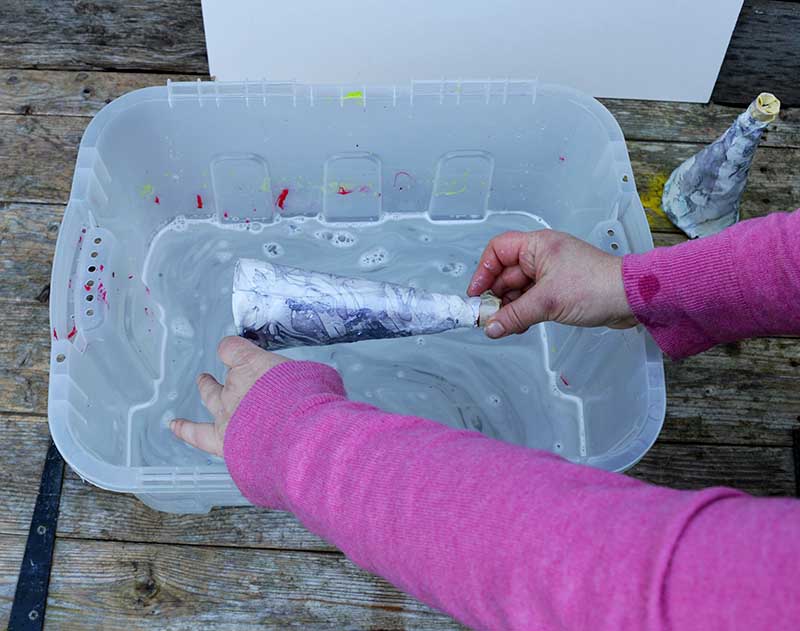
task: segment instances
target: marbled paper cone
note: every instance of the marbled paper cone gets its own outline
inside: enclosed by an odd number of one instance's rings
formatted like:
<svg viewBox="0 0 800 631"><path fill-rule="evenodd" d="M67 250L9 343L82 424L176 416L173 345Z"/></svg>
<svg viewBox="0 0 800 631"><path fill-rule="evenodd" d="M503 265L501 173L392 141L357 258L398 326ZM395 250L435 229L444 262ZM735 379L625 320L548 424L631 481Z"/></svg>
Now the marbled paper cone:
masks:
<svg viewBox="0 0 800 631"><path fill-rule="evenodd" d="M453 329L479 327L499 308L499 300L490 295L479 298L465 298L455 295L435 293L390 283L347 277L283 266L251 259L240 259L235 268L232 298L235 325L239 334L254 341L264 349L273 350L297 346L321 345L439 333Z"/></svg>
<svg viewBox="0 0 800 631"><path fill-rule="evenodd" d="M713 234L735 223L739 217L739 207L755 151L765 128L777 117L781 102L771 93L761 93L719 138L676 168L665 185L662 200L663 208L671 222L692 238Z"/></svg>

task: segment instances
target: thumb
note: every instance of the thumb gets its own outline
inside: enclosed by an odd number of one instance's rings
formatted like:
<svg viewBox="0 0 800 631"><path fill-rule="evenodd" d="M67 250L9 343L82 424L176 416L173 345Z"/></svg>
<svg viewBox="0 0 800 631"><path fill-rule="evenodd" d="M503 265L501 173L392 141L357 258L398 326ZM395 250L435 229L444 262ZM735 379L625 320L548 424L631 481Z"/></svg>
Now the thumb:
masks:
<svg viewBox="0 0 800 631"><path fill-rule="evenodd" d="M518 298L505 305L495 314L489 320L486 327L486 335L491 338L500 338L507 335L523 333L535 324L548 320L548 301L543 299L541 288L534 286Z"/></svg>
<svg viewBox="0 0 800 631"><path fill-rule="evenodd" d="M176 419L170 422L170 428L175 435L190 445L214 455L223 456L222 443L213 423L206 423L194 422L184 419Z"/></svg>

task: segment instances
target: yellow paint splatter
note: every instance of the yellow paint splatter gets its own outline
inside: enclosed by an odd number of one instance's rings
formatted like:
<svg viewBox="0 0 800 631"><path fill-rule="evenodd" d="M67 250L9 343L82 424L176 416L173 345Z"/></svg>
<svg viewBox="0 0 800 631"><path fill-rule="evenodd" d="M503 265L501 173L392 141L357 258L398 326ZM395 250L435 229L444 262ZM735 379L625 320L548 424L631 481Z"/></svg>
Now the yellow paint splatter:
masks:
<svg viewBox="0 0 800 631"><path fill-rule="evenodd" d="M140 194L143 198L144 197L151 195L154 191L154 187L150 184L145 184L140 190Z"/></svg>
<svg viewBox="0 0 800 631"><path fill-rule="evenodd" d="M438 196L452 196L457 195L463 193L467 190L467 186L465 184L461 189L449 191L440 191L435 194Z"/></svg>
<svg viewBox="0 0 800 631"><path fill-rule="evenodd" d="M259 189L262 192L269 192L270 190L270 179L269 177L265 177Z"/></svg>
<svg viewBox="0 0 800 631"><path fill-rule="evenodd" d="M352 92L348 92L343 98L346 100L363 99L363 93L360 91L354 91Z"/></svg>
<svg viewBox="0 0 800 631"><path fill-rule="evenodd" d="M664 187L669 177L668 173L658 173L648 177L645 181L640 198L642 204L646 210L658 216L666 218L666 215L662 208L662 198Z"/></svg>

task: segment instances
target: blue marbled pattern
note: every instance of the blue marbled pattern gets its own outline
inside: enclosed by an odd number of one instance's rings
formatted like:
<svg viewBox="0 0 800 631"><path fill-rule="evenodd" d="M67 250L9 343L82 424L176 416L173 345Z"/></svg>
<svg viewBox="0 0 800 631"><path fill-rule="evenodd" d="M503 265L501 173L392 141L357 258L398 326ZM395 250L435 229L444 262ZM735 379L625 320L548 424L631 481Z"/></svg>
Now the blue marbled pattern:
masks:
<svg viewBox="0 0 800 631"><path fill-rule="evenodd" d="M237 264L234 276L233 299L234 322L240 334L268 350L276 350L297 346L321 345L439 333L458 328L478 327L481 298L469 298L423 291L390 283L345 277L293 268L250 259L242 259Z"/></svg>

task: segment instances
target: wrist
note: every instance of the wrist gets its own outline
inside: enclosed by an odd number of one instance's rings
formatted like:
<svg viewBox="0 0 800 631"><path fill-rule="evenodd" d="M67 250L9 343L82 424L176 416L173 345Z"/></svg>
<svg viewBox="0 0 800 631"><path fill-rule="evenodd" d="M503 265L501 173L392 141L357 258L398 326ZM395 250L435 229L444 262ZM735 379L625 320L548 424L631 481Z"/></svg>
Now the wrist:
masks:
<svg viewBox="0 0 800 631"><path fill-rule="evenodd" d="M609 328L630 328L636 326L638 322L630 305L626 291L623 272L624 257L610 255L608 269L608 295L610 298L608 324Z"/></svg>
<svg viewBox="0 0 800 631"><path fill-rule="evenodd" d="M289 509L282 492L282 468L286 451L289 447L297 418L307 406L325 399L344 397L345 392L340 377L335 370L326 365L303 361L283 362L269 370L252 386L240 403L226 429L223 448L225 461L232 478L243 495L254 504L285 510Z"/></svg>

